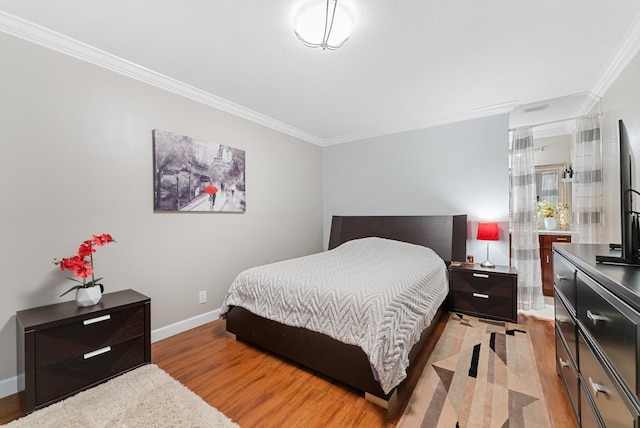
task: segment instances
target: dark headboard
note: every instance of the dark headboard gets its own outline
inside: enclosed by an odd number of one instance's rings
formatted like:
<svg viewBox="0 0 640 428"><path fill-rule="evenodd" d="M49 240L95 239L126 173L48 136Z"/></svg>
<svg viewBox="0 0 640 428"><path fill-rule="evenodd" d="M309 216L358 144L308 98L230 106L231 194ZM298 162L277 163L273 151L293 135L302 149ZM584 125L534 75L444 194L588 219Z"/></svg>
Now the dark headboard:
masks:
<svg viewBox="0 0 640 428"><path fill-rule="evenodd" d="M328 249L332 249L349 240L367 237L378 237L396 240L432 248L447 264L451 261L464 261L466 256L467 220L467 215L441 216L333 216Z"/></svg>

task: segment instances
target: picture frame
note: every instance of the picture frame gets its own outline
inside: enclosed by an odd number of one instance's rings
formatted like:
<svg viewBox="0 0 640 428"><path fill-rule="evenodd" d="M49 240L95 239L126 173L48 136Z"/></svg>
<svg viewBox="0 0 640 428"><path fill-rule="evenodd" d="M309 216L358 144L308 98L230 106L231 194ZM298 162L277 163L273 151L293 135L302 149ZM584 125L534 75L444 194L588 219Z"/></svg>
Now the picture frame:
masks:
<svg viewBox="0 0 640 428"><path fill-rule="evenodd" d="M153 138L154 168L154 212L227 212L244 213L246 209L245 166L245 151L217 143L208 142L162 130L154 129L152 133Z"/></svg>

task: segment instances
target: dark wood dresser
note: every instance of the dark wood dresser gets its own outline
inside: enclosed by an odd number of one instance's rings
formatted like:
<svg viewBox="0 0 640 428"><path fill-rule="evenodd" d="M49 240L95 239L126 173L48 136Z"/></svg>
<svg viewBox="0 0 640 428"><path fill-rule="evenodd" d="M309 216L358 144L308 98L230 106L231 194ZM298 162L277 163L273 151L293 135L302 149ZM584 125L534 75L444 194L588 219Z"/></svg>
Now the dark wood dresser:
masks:
<svg viewBox="0 0 640 428"><path fill-rule="evenodd" d="M517 272L515 268L506 266L497 266L493 268L483 268L478 264L470 266L466 265L458 267L450 266L450 310L454 312L461 312L480 317L517 322Z"/></svg>
<svg viewBox="0 0 640 428"><path fill-rule="evenodd" d="M609 249L607 245L585 244L554 244L554 288L556 339L556 364L558 373L563 380L579 425L583 427L621 427L636 428L640 427L640 267L595 264L596 255L619 255Z"/></svg>
<svg viewBox="0 0 640 428"><path fill-rule="evenodd" d="M124 372L151 362L150 329L150 298L132 290L104 294L100 302L93 307L78 307L75 301L60 303L17 312L18 386L23 412L29 413L114 377Z"/></svg>

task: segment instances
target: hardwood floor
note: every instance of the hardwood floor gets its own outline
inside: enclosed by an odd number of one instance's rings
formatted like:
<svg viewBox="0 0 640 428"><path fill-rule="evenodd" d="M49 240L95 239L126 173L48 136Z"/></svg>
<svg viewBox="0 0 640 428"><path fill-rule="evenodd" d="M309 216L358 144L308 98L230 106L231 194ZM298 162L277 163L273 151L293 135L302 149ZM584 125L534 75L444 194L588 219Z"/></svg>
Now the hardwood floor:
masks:
<svg viewBox="0 0 640 428"><path fill-rule="evenodd" d="M411 385L399 391L397 405L389 412L367 401L356 391L329 380L235 339L225 331L224 321L216 321L152 344L152 361L164 370L243 427L394 427L407 401ZM530 331L543 388L553 427L576 427L569 402L555 368L555 343L553 322L522 315L518 319ZM22 416L16 394L0 400L0 425ZM419 356L420 365L424 365L436 341L429 341ZM417 382L421 369L410 373L410 382ZM443 321L439 327L439 335L444 327Z"/></svg>

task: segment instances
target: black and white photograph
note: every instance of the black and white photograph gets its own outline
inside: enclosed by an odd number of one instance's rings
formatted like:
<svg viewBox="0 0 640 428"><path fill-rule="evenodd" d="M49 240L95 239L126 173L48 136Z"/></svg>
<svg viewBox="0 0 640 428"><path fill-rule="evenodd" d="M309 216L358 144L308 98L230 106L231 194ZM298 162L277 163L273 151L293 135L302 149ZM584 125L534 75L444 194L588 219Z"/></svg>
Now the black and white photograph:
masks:
<svg viewBox="0 0 640 428"><path fill-rule="evenodd" d="M246 208L245 181L245 151L213 142L207 142L161 130L155 129L153 133L154 161L154 212L233 212L244 213Z"/></svg>

